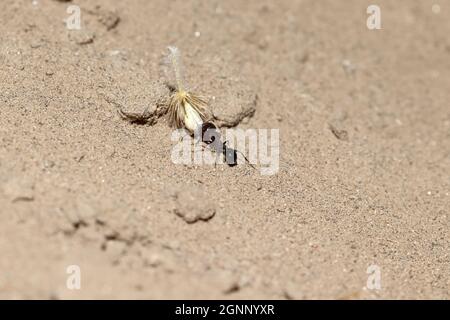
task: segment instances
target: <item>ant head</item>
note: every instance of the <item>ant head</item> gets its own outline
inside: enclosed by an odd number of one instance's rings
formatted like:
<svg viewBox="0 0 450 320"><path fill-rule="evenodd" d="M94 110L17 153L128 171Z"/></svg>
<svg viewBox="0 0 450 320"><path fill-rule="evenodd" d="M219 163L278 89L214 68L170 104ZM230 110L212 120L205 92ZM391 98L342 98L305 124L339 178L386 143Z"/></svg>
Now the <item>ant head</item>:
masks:
<svg viewBox="0 0 450 320"><path fill-rule="evenodd" d="M204 122L202 125L202 133L203 133L207 130L212 130L210 129L216 130L217 130L217 129L216 125L211 122Z"/></svg>
<svg viewBox="0 0 450 320"><path fill-rule="evenodd" d="M219 133L217 128L213 123L209 122L204 122L206 123L203 123L201 128L202 134L202 141L207 144L210 144L217 140L220 140L220 133Z"/></svg>

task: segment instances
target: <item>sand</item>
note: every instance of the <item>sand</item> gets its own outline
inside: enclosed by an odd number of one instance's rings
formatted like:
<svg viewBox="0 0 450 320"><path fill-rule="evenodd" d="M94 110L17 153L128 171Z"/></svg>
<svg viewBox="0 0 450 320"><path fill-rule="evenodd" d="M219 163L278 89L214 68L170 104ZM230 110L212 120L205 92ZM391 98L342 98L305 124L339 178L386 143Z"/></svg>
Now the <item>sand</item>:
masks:
<svg viewBox="0 0 450 320"><path fill-rule="evenodd" d="M381 8L382 29L370 31L366 25L368 1L212 1L80 0L71 2L48 0L3 0L0 9L0 298L43 299L119 298L198 299L450 299L450 39L450 1L376 1ZM169 44L181 49L187 84L207 98L220 126L247 129L280 129L279 171L273 175L264 175L247 165L184 165L171 162L173 145L164 104L170 93L161 71L161 58ZM81 30L68 30L63 20L68 17L67 6L75 4L81 8ZM67 287L71 265L79 266L81 289ZM122 119L118 110L137 115L147 112L146 121L134 123Z"/></svg>

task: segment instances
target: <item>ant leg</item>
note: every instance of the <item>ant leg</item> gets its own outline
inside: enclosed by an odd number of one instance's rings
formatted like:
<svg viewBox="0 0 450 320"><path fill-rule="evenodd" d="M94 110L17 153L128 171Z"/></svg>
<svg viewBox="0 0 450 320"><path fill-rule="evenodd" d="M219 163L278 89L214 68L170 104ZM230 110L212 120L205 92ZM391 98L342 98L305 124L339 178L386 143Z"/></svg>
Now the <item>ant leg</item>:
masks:
<svg viewBox="0 0 450 320"><path fill-rule="evenodd" d="M250 166L254 169L256 169L256 167L251 163L250 162L241 151L237 150L235 151L239 153L243 156L243 157L249 166Z"/></svg>

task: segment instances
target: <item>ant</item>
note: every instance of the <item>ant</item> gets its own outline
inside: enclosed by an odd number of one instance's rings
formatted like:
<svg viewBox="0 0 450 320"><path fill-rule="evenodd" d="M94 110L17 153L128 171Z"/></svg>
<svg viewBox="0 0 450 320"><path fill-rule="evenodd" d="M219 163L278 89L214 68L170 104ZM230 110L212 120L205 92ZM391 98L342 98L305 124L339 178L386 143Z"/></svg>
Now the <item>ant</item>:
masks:
<svg viewBox="0 0 450 320"><path fill-rule="evenodd" d="M201 141L207 145L217 153L223 155L228 166L233 167L237 165L237 153L239 152L244 158L249 165L253 168L255 168L248 160L243 153L235 149L230 148L226 145L228 141L222 142L220 133L216 125L208 121L203 123L197 128L201 130Z"/></svg>

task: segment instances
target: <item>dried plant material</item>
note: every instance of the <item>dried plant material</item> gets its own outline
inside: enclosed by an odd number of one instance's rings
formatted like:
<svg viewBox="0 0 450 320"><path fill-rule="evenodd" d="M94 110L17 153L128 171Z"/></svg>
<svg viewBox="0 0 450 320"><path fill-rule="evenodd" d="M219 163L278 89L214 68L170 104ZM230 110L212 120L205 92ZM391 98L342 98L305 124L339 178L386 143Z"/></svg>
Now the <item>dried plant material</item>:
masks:
<svg viewBox="0 0 450 320"><path fill-rule="evenodd" d="M196 84L196 91L204 95L207 94L205 98L215 124L219 127L233 127L238 125L245 119L251 118L255 112L257 103L257 97L251 83L247 81L241 70L239 65L233 62L233 58L228 52L221 52L221 55L213 55L197 53L193 59L189 59L189 70L195 70L195 73L188 73L184 74L185 81L190 84ZM207 93L199 90L207 89Z"/></svg>
<svg viewBox="0 0 450 320"><path fill-rule="evenodd" d="M169 124L176 128L184 128L193 133L199 125L208 122L213 122L218 127L235 127L243 120L254 115L256 103L256 96L253 91L249 89L246 83L241 82L229 65L220 59L198 61L194 59L189 63L197 73L188 77L187 82L195 83L199 87L206 88L213 93L207 96L194 93L187 87L179 50L175 47L169 47L169 52L164 58L163 63L160 67L162 78L155 81L142 74L136 84L125 90L118 88L120 92L100 92L106 101L117 107L120 117L133 123L154 125L160 117L168 113ZM118 83L128 80L116 79ZM111 74L116 74L118 70L113 70ZM118 63L114 62L115 69Z"/></svg>
<svg viewBox="0 0 450 320"><path fill-rule="evenodd" d="M174 91L170 98L168 111L169 113L169 121L172 126L178 128L186 128L190 133L194 133L204 122L210 120L211 116L207 108L207 104L205 100L196 94L186 90L184 85L180 53L177 47L168 47L169 53L167 61L170 65L172 70L169 74L169 83L171 76L174 80L175 86Z"/></svg>

